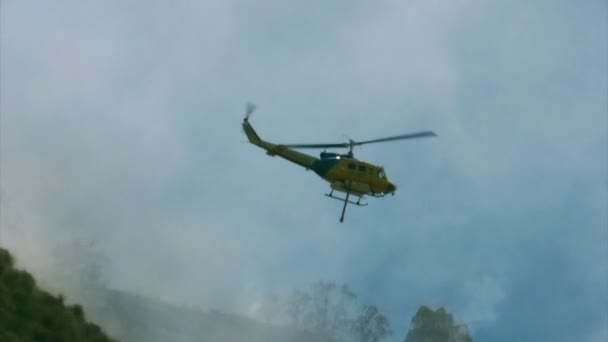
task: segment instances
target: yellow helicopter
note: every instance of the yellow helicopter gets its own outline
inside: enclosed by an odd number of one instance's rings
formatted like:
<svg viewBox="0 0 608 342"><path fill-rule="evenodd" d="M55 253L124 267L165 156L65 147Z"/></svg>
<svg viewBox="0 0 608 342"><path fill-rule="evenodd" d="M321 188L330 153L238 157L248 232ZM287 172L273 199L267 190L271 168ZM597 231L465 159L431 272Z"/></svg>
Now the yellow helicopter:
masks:
<svg viewBox="0 0 608 342"><path fill-rule="evenodd" d="M249 118L256 108L254 104L248 103L242 126L249 142L266 150L269 156L279 156L303 167L307 170L311 170L330 183L331 191L326 196L342 201L343 205L340 222L343 222L347 204L353 204L359 206L366 206L366 203L361 203L361 199L366 195L374 197L383 197L389 194L394 195L397 188L395 184L388 179L383 167L359 160L354 157L353 148L365 144L437 136L433 131L424 131L364 141L356 141L349 139L348 143L308 144L275 144L262 140L249 122ZM348 152L343 154L322 151L319 158L293 150L302 148L309 149L347 148ZM347 194L344 198L333 195L334 190ZM359 197L356 202L349 200L350 195Z"/></svg>

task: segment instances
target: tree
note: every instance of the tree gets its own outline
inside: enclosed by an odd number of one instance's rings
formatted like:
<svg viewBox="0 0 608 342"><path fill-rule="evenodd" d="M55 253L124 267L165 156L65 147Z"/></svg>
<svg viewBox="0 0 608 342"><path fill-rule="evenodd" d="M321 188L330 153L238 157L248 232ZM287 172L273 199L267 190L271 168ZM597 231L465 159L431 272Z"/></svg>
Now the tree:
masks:
<svg viewBox="0 0 608 342"><path fill-rule="evenodd" d="M337 341L380 342L391 334L389 319L379 311L377 307L369 305L360 306L357 302L357 295L346 285L339 285L333 282L320 281L311 285L309 291L294 291L291 296L286 302L284 307L293 324L300 329L306 330L328 336Z"/></svg>
<svg viewBox="0 0 608 342"><path fill-rule="evenodd" d="M440 308L435 311L426 306L421 306L412 319L411 327L405 339L405 342L472 342L472 338L469 334L468 329L466 325L455 325L453 316L447 312L444 308Z"/></svg>
<svg viewBox="0 0 608 342"><path fill-rule="evenodd" d="M294 290L290 298L287 299L286 306L287 313L293 322L296 328L300 328L302 321L307 309L310 304L311 298L310 294L299 290Z"/></svg>
<svg viewBox="0 0 608 342"><path fill-rule="evenodd" d="M325 332L333 329L334 325L331 321L332 312L330 312L330 309L333 304L335 293L337 287L336 283L320 281L318 283L314 283L311 287L311 299L312 309L307 318L314 329Z"/></svg>
<svg viewBox="0 0 608 342"><path fill-rule="evenodd" d="M357 341L364 342L377 342L381 341L387 336L391 335L390 323L387 317L379 312L379 310L374 305L367 305L363 307L362 312L354 322L353 327L353 334Z"/></svg>
<svg viewBox="0 0 608 342"><path fill-rule="evenodd" d="M346 285L339 285L333 282L328 282L320 281L311 285L310 290L310 294L308 294L310 309L306 317L307 323L315 330L327 333L336 336L347 334L350 330L351 325L358 308L356 301L357 295Z"/></svg>

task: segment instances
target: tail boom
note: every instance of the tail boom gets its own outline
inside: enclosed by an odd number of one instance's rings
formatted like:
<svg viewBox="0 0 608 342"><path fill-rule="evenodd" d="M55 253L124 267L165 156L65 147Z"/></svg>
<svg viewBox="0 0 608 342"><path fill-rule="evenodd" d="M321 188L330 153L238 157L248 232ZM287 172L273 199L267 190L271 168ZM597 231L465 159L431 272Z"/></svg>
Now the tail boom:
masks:
<svg viewBox="0 0 608 342"><path fill-rule="evenodd" d="M316 162L321 159L290 149L284 145L270 143L261 139L247 119L243 120L243 129L250 143L251 143L267 151L267 154L271 156L279 156L289 161L299 165L307 169L312 169Z"/></svg>
<svg viewBox="0 0 608 342"><path fill-rule="evenodd" d="M248 118L246 118L243 122L242 126L245 133L249 141L253 144L257 145L262 141L258 134L256 132L251 125L248 120Z"/></svg>

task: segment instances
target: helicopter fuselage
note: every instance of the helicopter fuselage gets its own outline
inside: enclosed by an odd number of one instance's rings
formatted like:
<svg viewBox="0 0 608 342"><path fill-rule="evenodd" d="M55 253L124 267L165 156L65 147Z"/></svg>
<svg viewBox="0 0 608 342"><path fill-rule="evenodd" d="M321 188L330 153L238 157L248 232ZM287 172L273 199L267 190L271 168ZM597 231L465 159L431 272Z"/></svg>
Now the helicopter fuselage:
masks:
<svg viewBox="0 0 608 342"><path fill-rule="evenodd" d="M338 191L352 194L360 197L367 195L378 197L382 197L388 194L394 194L396 190L396 186L386 177L383 167L356 159L350 155L346 155L321 151L320 158L315 157L295 150L283 145L270 143L261 139L246 118L243 123L243 128L248 138L251 143L266 150L268 155L281 157L303 167L308 170L312 170L322 178L329 182L332 189Z"/></svg>

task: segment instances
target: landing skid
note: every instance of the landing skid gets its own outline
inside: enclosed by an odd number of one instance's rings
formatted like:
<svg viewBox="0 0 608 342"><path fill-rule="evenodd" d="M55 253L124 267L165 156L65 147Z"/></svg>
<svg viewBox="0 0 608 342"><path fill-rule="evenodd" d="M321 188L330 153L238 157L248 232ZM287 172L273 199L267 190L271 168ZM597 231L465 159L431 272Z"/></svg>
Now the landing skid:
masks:
<svg viewBox="0 0 608 342"><path fill-rule="evenodd" d="M349 183L347 190L345 198L338 197L333 195L333 188L329 194L324 194L328 197L342 201L344 204L341 215L340 220L341 224L344 220L344 219L346 207L348 203L353 204L359 206L367 206L367 203L360 203L361 199L361 195L359 198L357 202L350 201L349 198L351 187Z"/></svg>
<svg viewBox="0 0 608 342"><path fill-rule="evenodd" d="M326 196L340 201L343 202L345 201L345 198L343 198L336 196L331 193L329 194L323 194ZM369 204L367 203L362 203L360 202L361 198L358 198L360 199L356 202L354 202L350 200L347 201L348 203L353 204L359 206L366 206Z"/></svg>

